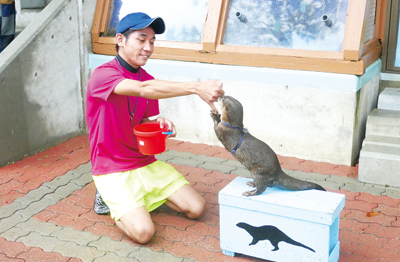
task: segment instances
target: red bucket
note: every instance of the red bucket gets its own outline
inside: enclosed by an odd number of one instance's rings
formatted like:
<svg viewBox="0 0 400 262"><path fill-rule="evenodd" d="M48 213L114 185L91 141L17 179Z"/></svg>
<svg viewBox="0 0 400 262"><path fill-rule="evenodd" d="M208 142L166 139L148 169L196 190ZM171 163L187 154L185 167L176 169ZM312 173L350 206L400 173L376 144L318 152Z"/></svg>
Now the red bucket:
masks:
<svg viewBox="0 0 400 262"><path fill-rule="evenodd" d="M168 128L166 124L162 130L160 127L160 123L146 123L135 126L133 131L137 138L139 150L142 154L149 155L153 155L161 153L165 151L166 147L165 142L167 135L163 133L168 132Z"/></svg>

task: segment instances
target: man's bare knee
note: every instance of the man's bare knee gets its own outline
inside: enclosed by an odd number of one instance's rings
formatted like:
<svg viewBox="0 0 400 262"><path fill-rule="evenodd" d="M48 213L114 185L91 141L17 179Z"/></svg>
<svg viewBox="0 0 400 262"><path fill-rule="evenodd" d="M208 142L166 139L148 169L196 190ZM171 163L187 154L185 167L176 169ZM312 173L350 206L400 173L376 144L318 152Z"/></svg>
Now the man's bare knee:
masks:
<svg viewBox="0 0 400 262"><path fill-rule="evenodd" d="M152 237L155 233L155 227L153 222L148 212L143 206L134 210L123 216L120 220L116 222L118 227L125 232L126 235L134 241L140 244L144 244L148 242Z"/></svg>
<svg viewBox="0 0 400 262"><path fill-rule="evenodd" d="M205 198L199 198L199 200L191 205L187 213L186 211L186 216L191 219L198 219L203 216L206 210L206 203L204 199Z"/></svg>
<svg viewBox="0 0 400 262"><path fill-rule="evenodd" d="M150 241L153 236L155 232L155 230L154 226L150 228L145 228L143 227L136 230L133 233L131 239L140 244L145 244Z"/></svg>
<svg viewBox="0 0 400 262"><path fill-rule="evenodd" d="M205 199L201 196L189 185L185 185L172 195L168 198L167 205L177 211L185 214L188 218L193 219L197 219L201 217L205 213L206 207L206 203Z"/></svg>
<svg viewBox="0 0 400 262"><path fill-rule="evenodd" d="M141 244L145 244L150 241L153 236L155 233L155 229L154 225L150 225L146 226L133 226L126 228L123 230L129 238L130 238L135 242Z"/></svg>

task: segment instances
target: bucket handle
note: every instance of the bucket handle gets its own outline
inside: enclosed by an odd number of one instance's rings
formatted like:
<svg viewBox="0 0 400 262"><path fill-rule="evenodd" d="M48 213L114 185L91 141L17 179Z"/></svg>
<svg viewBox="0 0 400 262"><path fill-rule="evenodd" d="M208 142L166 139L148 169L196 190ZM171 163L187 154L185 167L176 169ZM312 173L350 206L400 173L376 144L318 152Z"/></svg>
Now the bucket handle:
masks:
<svg viewBox="0 0 400 262"><path fill-rule="evenodd" d="M170 135L174 132L173 131L169 131L167 132L161 132L163 133L161 134Z"/></svg>

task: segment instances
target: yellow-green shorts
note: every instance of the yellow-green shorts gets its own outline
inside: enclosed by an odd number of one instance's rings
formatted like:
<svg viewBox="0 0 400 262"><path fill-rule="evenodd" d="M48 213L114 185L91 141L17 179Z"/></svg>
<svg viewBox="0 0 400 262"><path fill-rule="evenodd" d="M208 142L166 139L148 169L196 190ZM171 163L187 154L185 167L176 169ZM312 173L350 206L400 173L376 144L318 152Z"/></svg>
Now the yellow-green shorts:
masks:
<svg viewBox="0 0 400 262"><path fill-rule="evenodd" d="M117 221L125 214L139 207L145 206L149 213L167 201L165 200L183 186L190 183L174 168L165 162L157 161L147 166L129 171L93 176L95 184L103 200L110 209L111 217Z"/></svg>

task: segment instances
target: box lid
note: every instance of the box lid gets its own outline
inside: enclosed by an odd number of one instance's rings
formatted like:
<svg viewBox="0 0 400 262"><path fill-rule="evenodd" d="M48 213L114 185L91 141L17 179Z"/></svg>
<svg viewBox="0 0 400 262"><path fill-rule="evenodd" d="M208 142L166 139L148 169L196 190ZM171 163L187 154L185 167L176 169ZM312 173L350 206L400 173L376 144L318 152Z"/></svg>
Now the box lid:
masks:
<svg viewBox="0 0 400 262"><path fill-rule="evenodd" d="M289 191L278 187L269 188L260 195L247 197L241 195L245 192L253 189L249 186L245 184L253 179L238 177L219 192L219 204L239 208L265 213L293 218L323 224L331 225L339 215L344 206L345 198L343 194L328 192L317 190Z"/></svg>

